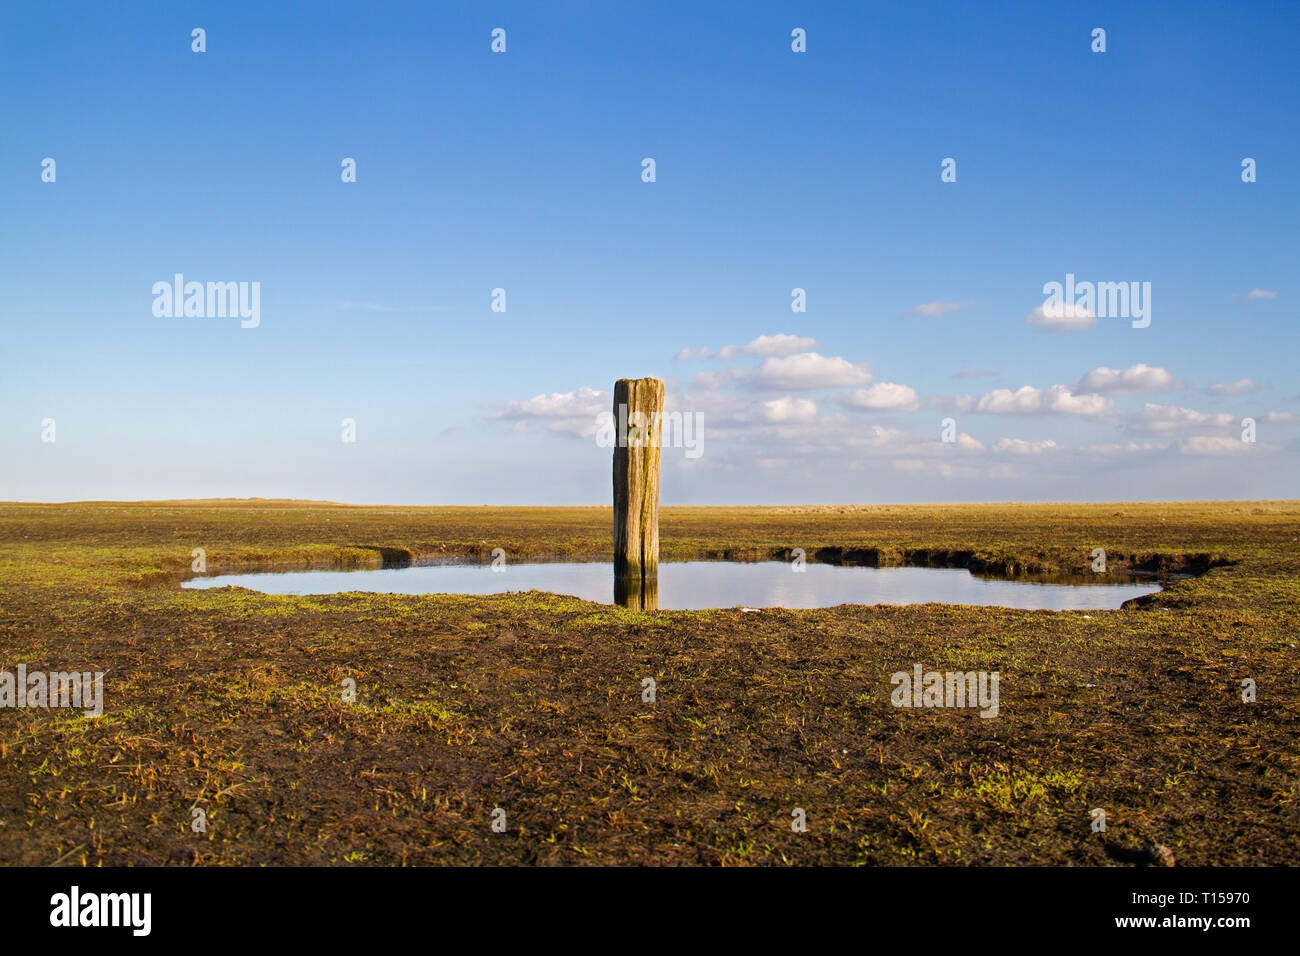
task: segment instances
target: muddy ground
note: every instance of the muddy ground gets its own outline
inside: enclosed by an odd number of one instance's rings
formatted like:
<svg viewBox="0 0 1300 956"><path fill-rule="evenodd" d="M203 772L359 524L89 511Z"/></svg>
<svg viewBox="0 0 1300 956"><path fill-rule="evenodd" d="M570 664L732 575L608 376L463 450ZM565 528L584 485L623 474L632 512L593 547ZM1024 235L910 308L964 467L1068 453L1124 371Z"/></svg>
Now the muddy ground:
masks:
<svg viewBox="0 0 1300 956"><path fill-rule="evenodd" d="M260 501L0 506L0 669L105 671L104 716L87 720L78 711L0 708L0 863L37 865L214 864L1146 864L1155 845L1169 848L1177 864L1300 864L1299 502L669 509L661 520L664 557L848 556L877 563L961 564L1013 572L1086 572L1093 548L1105 547L1110 568L1194 573L1154 597L1113 612L1045 612L935 605L784 611L637 612L540 593L483 597L377 595L269 596L242 589L180 590L199 547L210 569L370 566L435 556L608 553L609 509L391 508ZM974 709L899 709L890 704L890 675L920 662L926 669L999 672L999 716L983 720ZM1106 832L1093 832L1092 810L1105 810ZM1242 701L1244 678L1255 681L1257 700ZM655 679L656 702L643 701L644 679ZM792 830L795 808L805 811L807 832Z"/></svg>

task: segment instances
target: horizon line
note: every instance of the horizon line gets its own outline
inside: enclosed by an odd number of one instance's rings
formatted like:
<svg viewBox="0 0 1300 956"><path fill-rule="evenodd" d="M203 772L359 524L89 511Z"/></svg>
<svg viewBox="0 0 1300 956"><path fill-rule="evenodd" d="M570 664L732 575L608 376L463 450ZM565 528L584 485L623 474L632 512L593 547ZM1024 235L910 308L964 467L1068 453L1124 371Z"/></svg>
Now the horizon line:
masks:
<svg viewBox="0 0 1300 956"><path fill-rule="evenodd" d="M233 504L283 504L305 506L418 509L423 508L582 509L612 509L612 504L465 504L451 503L427 505L419 504L341 502L324 499L268 498L255 496L163 499L74 499L51 501L0 500L0 506L85 505L188 505ZM1026 500L875 502L795 502L752 504L659 504L663 508L816 508L839 507L866 508L902 507L946 507L1010 505L1100 505L1211 504L1291 504L1300 505L1300 499L1175 499Z"/></svg>

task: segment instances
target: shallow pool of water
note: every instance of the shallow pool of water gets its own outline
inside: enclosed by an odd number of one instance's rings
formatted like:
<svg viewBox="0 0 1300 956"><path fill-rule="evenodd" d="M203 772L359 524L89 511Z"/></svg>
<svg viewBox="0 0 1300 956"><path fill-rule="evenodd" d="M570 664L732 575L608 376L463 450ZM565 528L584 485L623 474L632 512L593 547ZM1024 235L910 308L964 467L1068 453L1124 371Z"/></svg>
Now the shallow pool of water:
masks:
<svg viewBox="0 0 1300 956"><path fill-rule="evenodd" d="M1056 610L1097 610L1118 608L1124 601L1161 590L1156 580L1119 580L1106 574L1063 582L979 577L964 569L901 567L882 568L809 563L799 572L788 562L687 561L660 564L656 595L615 596L612 565L606 562L509 563L496 569L487 564L447 563L370 570L224 574L191 579L181 586L191 589L236 585L271 594L312 595L357 591L406 594L447 593L479 595L537 590L576 596L590 601L665 610L734 607L814 608L844 604L890 604L940 603Z"/></svg>

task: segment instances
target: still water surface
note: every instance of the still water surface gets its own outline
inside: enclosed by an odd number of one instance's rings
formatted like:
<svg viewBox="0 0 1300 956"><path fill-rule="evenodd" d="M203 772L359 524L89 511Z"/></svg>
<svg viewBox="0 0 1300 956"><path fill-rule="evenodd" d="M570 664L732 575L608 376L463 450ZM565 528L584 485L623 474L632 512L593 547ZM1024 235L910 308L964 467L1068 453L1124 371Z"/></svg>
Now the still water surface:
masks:
<svg viewBox="0 0 1300 956"><path fill-rule="evenodd" d="M1118 608L1124 601L1161 590L1158 581L1123 579L1108 575L1048 582L976 576L964 569L901 567L882 568L809 563L798 573L789 562L690 561L661 563L656 597L641 597L639 606L669 610L744 607L812 608L848 604L904 605L930 602L1050 610L1097 610ZM407 594L448 593L478 595L535 590L571 595L595 602L629 604L628 600L615 601L612 567L608 562L509 563L496 570L487 564L445 563L373 570L227 574L196 578L183 583L186 588L240 586L271 594L314 595L357 591Z"/></svg>

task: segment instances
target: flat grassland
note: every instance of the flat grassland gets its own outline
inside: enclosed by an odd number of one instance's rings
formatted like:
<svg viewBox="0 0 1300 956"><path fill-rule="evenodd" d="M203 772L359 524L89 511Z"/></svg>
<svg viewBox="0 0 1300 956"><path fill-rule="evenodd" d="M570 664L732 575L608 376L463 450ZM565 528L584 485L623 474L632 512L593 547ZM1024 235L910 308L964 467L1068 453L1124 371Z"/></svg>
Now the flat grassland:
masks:
<svg viewBox="0 0 1300 956"><path fill-rule="evenodd" d="M846 555L883 564L957 564L1019 572L1084 572L1096 547L1106 548L1109 566L1196 572L1161 593L1112 612L1050 612L938 605L642 613L541 593L481 597L376 595L269 596L242 589L180 590L197 547L210 569L364 566L443 555L590 555L610 552L609 508L400 508L261 500L0 506L0 670L104 670L104 716L90 720L71 710L0 709L0 862L11 864L1116 864L1147 861L1155 845L1168 846L1179 864L1300 864L1300 550L1300 502L664 509L661 525L664 558ZM890 706L890 673L923 668L1000 672L1000 714ZM641 700L645 677L657 681L656 703ZM806 811L807 833L791 830L794 808ZM1106 833L1092 831L1092 809L1106 811ZM1242 701L1244 678L1256 681L1258 700ZM505 810L505 833L492 832L493 809ZM346 680L356 681L356 702L342 700Z"/></svg>

